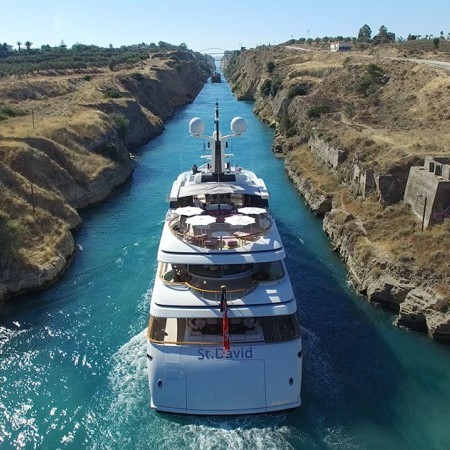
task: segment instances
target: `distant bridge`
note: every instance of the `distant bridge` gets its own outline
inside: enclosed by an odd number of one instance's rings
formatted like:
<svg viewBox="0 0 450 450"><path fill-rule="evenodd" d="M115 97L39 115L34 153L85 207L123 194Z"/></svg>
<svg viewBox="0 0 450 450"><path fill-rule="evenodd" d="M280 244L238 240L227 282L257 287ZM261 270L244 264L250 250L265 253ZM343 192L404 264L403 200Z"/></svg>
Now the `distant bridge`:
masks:
<svg viewBox="0 0 450 450"><path fill-rule="evenodd" d="M215 60L219 60L220 61L223 57L226 50L225 50L221 48L208 48L200 51L200 53L205 54L212 55Z"/></svg>

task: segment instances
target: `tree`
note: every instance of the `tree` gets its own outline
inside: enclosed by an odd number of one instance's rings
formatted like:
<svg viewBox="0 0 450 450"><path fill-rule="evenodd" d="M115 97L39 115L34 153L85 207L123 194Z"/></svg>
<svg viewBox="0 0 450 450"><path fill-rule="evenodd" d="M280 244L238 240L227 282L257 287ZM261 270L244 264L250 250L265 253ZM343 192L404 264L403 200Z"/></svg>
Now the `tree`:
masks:
<svg viewBox="0 0 450 450"><path fill-rule="evenodd" d="M5 55L8 53L8 44L5 42L1 45L0 50L0 54Z"/></svg>
<svg viewBox="0 0 450 450"><path fill-rule="evenodd" d="M32 42L31 42L27 40L24 45L25 45L28 51L29 51L32 45Z"/></svg>
<svg viewBox="0 0 450 450"><path fill-rule="evenodd" d="M379 36L381 40L382 41L388 41L389 39L388 31L386 26L382 25L379 30Z"/></svg>
<svg viewBox="0 0 450 450"><path fill-rule="evenodd" d="M358 39L356 39L360 42L370 42L371 38L371 34L372 32L370 27L366 24L361 27L358 34Z"/></svg>
<svg viewBox="0 0 450 450"><path fill-rule="evenodd" d="M19 53L21 49L22 42L19 41L17 42L18 48Z"/></svg>

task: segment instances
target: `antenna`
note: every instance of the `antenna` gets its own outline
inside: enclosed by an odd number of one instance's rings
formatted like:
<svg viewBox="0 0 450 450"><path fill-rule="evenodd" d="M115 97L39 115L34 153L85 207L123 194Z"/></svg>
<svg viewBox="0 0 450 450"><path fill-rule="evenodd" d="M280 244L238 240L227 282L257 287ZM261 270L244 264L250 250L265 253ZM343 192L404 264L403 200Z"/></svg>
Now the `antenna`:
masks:
<svg viewBox="0 0 450 450"><path fill-rule="evenodd" d="M218 178L223 172L222 164L221 145L219 126L219 105L216 100L215 109L215 141L214 164L214 174L217 174Z"/></svg>

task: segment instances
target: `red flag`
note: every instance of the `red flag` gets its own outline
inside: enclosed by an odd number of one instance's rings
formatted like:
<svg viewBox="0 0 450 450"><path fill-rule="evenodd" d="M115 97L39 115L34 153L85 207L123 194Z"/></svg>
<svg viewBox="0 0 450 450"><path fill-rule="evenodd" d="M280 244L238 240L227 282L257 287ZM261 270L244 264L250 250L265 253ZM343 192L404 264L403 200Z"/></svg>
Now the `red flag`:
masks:
<svg viewBox="0 0 450 450"><path fill-rule="evenodd" d="M222 288L222 293L220 305L220 311L222 312L223 316L222 320L223 342L223 346L225 351L230 351L229 326L228 314L227 312L228 308L226 300L226 290Z"/></svg>

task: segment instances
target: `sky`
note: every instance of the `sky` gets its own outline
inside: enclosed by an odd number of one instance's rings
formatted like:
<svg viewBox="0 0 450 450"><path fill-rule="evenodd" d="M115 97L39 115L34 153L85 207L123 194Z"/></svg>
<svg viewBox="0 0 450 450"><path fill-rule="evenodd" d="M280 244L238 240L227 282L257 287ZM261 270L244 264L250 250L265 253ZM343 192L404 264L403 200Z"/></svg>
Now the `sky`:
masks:
<svg viewBox="0 0 450 450"><path fill-rule="evenodd" d="M0 43L5 42L17 48L17 42L33 42L32 48L39 48L43 45L57 46L63 41L69 47L76 43L97 45L102 47L128 45L163 41L177 45L184 43L191 49L198 51L209 49L233 50L243 47L249 48L264 44L276 45L290 39L331 36L356 37L360 28L366 24L372 29L372 36L378 33L380 26L384 25L391 32L406 39L408 34L431 35L437 37L442 30L446 38L450 32L450 0L434 0L430 3L422 1L417 3L410 0L372 0L364 2L360 0L315 0L119 0L0 0Z"/></svg>

